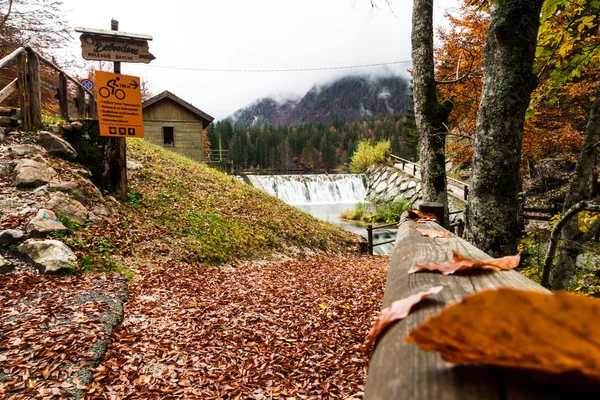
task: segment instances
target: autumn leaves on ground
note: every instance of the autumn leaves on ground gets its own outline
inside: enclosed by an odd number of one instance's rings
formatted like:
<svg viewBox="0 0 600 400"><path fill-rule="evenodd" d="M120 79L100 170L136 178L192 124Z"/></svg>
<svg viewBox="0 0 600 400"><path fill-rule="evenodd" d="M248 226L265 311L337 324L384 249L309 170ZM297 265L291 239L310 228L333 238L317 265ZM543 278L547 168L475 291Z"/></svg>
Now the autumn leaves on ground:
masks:
<svg viewBox="0 0 600 400"><path fill-rule="evenodd" d="M4 393L15 393L17 398L62 396L87 392L86 398L205 398L346 398L363 391L368 358L364 350L365 337L380 308L389 257L356 256L357 237L315 219L228 176L140 141L129 141L129 158L145 165L140 171L130 173L130 200L118 206L119 212L110 222L87 226L62 239L77 251L82 275L68 277L26 276L26 286L32 290L5 297L2 309L16 313L26 307L35 318L15 320L10 327L15 337L26 338L9 342L0 362L13 361L11 380L4 383ZM125 274L128 278L123 323L114 333L105 355L97 364L89 340L105 337L103 328L87 328L102 325L107 311L106 299L80 301L82 290L99 291L103 285L117 293ZM72 313L82 313L67 330L53 330L52 322ZM75 372L86 363L94 378L91 384ZM5 275L4 284L22 288L23 283ZM52 316L40 321L41 315ZM42 302L44 297L55 301Z"/></svg>

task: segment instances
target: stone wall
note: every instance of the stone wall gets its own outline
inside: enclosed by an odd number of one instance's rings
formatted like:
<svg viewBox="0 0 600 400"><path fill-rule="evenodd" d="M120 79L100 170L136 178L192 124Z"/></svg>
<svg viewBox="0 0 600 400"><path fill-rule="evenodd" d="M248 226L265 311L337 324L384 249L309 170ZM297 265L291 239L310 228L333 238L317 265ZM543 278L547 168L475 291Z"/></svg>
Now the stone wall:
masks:
<svg viewBox="0 0 600 400"><path fill-rule="evenodd" d="M379 164L370 167L365 173L366 183L367 189L366 200L373 202L391 202L403 199L410 199L412 207L417 207L421 197L421 185L419 181L413 177L393 167Z"/></svg>

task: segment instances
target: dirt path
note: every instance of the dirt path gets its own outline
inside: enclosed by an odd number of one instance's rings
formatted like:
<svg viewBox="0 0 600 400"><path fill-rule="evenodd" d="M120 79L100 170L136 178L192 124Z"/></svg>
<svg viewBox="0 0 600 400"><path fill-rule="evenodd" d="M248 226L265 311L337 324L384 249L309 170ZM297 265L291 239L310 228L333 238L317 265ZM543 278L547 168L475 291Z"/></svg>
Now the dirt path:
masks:
<svg viewBox="0 0 600 400"><path fill-rule="evenodd" d="M373 319L379 311L390 257L317 255L310 259L241 267L227 270L186 265L168 265L161 269L143 270L137 278L129 284L129 300L126 306L124 323L117 330L114 342L110 345L104 361L94 372L95 381L88 393L89 398L139 399L178 398L219 399L223 398L282 399L344 398L363 390L368 357L363 348L364 339Z"/></svg>

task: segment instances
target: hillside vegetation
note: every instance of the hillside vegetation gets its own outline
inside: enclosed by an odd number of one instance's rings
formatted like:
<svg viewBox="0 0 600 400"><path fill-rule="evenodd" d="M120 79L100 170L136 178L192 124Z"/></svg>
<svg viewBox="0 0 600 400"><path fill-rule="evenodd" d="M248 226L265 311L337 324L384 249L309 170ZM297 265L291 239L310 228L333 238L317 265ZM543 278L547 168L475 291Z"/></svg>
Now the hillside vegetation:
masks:
<svg viewBox="0 0 600 400"><path fill-rule="evenodd" d="M154 265L160 261L196 263L237 263L241 260L268 256L273 253L290 254L300 251L326 250L339 251L356 244L357 236L325 223L231 177L143 141L128 141L128 158L145 165L139 172L129 171L129 201L118 205L120 216L105 224L86 227L74 236L70 244L78 249L84 265L94 269L113 269L122 266L135 269L142 265Z"/></svg>

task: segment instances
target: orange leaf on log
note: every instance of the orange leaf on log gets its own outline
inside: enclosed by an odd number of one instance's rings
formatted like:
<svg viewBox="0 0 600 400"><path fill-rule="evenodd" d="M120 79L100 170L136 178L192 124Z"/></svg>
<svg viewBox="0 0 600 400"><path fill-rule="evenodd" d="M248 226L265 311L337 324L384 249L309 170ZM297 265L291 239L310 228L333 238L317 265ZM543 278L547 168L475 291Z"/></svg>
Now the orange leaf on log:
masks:
<svg viewBox="0 0 600 400"><path fill-rule="evenodd" d="M405 341L414 343L427 351L438 351L444 360L453 363L476 363L536 370L556 374L577 371L596 381L600 381L600 324L600 300L565 292L549 293L508 288L487 290L465 297L462 302L450 306L412 331Z"/></svg>
<svg viewBox="0 0 600 400"><path fill-rule="evenodd" d="M426 236L433 238L452 238L453 234L445 230L422 229L421 229L417 227L416 229L423 235Z"/></svg>
<svg viewBox="0 0 600 400"><path fill-rule="evenodd" d="M407 219L414 220L420 220L418 219L439 222L437 218L434 214L429 213L425 213L417 209L409 209L406 211L407 215Z"/></svg>
<svg viewBox="0 0 600 400"><path fill-rule="evenodd" d="M453 261L442 263L416 264L412 265L408 272L409 274L420 271L437 271L441 272L445 275L453 274L454 272L462 270L475 269L502 270L509 270L514 268L519 265L520 258L520 254L495 259L483 260L479 260L467 258L454 251L453 252Z"/></svg>
<svg viewBox="0 0 600 400"><path fill-rule="evenodd" d="M367 338L366 348L369 349L379 335L388 325L397 320L405 318L409 313L412 307L426 297L430 295L439 293L443 288L443 286L438 286L422 291L403 299L395 301L388 307L382 310L377 320L369 332Z"/></svg>

